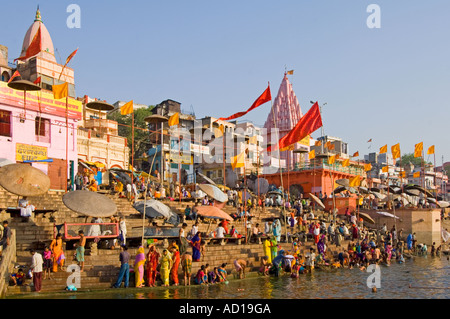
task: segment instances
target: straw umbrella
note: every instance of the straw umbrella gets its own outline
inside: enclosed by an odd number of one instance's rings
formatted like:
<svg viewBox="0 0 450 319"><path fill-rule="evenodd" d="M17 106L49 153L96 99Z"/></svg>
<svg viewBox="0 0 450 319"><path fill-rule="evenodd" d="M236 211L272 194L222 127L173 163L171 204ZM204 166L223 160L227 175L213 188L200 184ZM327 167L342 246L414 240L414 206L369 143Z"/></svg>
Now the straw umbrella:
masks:
<svg viewBox="0 0 450 319"><path fill-rule="evenodd" d="M49 178L45 173L38 169L29 165L17 163L18 164L10 164L0 167L0 185L8 191L19 196L38 196L44 194L49 190L51 182Z"/></svg>
<svg viewBox="0 0 450 319"><path fill-rule="evenodd" d="M27 91L40 91L41 87L29 81L25 80L14 80L9 83L8 82L8 87L13 88L11 89L19 90L24 92L24 119L26 115L26 97Z"/></svg>

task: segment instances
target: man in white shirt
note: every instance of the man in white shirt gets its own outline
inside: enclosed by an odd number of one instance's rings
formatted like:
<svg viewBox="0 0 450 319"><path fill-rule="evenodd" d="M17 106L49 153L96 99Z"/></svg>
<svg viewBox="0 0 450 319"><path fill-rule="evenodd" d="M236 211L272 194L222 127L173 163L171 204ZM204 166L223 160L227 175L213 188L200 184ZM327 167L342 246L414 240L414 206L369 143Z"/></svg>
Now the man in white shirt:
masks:
<svg viewBox="0 0 450 319"><path fill-rule="evenodd" d="M42 281L43 261L42 255L41 254L36 252L32 249L31 248L30 252L32 256L32 259L30 268L33 273L33 281L36 293L41 291Z"/></svg>
<svg viewBox="0 0 450 319"><path fill-rule="evenodd" d="M215 230L216 236L216 238L224 238L225 230L221 225Z"/></svg>

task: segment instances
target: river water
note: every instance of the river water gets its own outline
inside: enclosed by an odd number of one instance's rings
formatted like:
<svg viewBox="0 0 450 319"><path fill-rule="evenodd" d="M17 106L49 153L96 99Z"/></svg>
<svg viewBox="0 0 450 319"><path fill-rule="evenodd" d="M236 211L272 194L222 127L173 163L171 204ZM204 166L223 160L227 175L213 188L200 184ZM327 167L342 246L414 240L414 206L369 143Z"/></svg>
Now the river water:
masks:
<svg viewBox="0 0 450 319"><path fill-rule="evenodd" d="M232 280L227 284L220 284L207 286L142 288L112 289L93 292L84 292L53 294L39 294L33 293L26 297L35 298L58 299L192 299L196 300L213 299L307 299L311 298L326 299L342 298L347 299L446 299L450 298L450 262L446 256L438 257L424 256L406 260L405 264L392 263L390 267L380 266L380 286L375 293L367 286L368 277L375 273L352 269L341 269L325 271L316 270L311 274L305 274L295 279L286 276L274 277L256 277L239 280Z"/></svg>

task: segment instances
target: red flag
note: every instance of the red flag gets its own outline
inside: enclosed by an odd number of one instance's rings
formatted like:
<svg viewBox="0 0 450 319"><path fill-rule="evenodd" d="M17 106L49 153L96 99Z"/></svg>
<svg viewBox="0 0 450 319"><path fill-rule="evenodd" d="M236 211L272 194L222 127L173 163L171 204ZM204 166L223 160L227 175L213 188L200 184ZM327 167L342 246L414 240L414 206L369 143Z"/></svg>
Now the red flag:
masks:
<svg viewBox="0 0 450 319"><path fill-rule="evenodd" d="M67 65L73 57L74 57L78 50L78 48L70 54L66 60L65 65Z"/></svg>
<svg viewBox="0 0 450 319"><path fill-rule="evenodd" d="M268 86L268 87L258 98L247 111L240 112L236 113L229 117L225 118L219 118L219 120L229 120L237 118L243 116L252 110L265 103L269 101L271 101L271 97L270 86Z"/></svg>
<svg viewBox="0 0 450 319"><path fill-rule="evenodd" d="M41 30L40 25L32 41L26 51L25 55L14 60L14 62L17 60L25 60L31 57L36 55L41 52Z"/></svg>
<svg viewBox="0 0 450 319"><path fill-rule="evenodd" d="M37 84L41 82L41 76L40 76L32 83Z"/></svg>
<svg viewBox="0 0 450 319"><path fill-rule="evenodd" d="M9 81L7 82L10 83L15 77L19 77L21 76L19 72L16 70L13 74Z"/></svg>
<svg viewBox="0 0 450 319"><path fill-rule="evenodd" d="M294 128L286 135L279 140L278 145L279 148L282 149L288 146L301 140L318 129L318 128L322 127L322 123L319 106L317 101L306 114L302 117ZM270 145L267 149L268 153L272 150Z"/></svg>
<svg viewBox="0 0 450 319"><path fill-rule="evenodd" d="M76 54L78 50L78 48L70 54L67 58L65 64L62 69L60 75L58 79L61 79L61 77L65 68L70 61Z"/></svg>

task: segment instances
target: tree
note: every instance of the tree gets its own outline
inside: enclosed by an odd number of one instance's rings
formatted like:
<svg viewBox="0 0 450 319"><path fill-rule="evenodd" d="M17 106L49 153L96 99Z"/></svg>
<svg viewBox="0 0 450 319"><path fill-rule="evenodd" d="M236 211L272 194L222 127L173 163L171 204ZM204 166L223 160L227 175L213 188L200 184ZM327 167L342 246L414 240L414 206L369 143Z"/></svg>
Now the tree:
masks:
<svg viewBox="0 0 450 319"><path fill-rule="evenodd" d="M134 110L134 114L122 115L118 111L107 115L108 119L113 120L118 122L118 135L127 138L127 142L130 149L130 159L129 161L131 165L132 135L132 116L134 116L134 159L141 157L143 153L147 152L150 144L149 139L149 133L150 132L146 131L148 124L143 120L152 114L153 105L151 105L147 108L140 108Z"/></svg>
<svg viewBox="0 0 450 319"><path fill-rule="evenodd" d="M412 153L406 153L408 154L404 154L401 158L401 162L402 166L403 166L411 162L415 167L421 167L422 165L422 157L414 157L414 154ZM425 162L425 164L431 164L431 162Z"/></svg>

